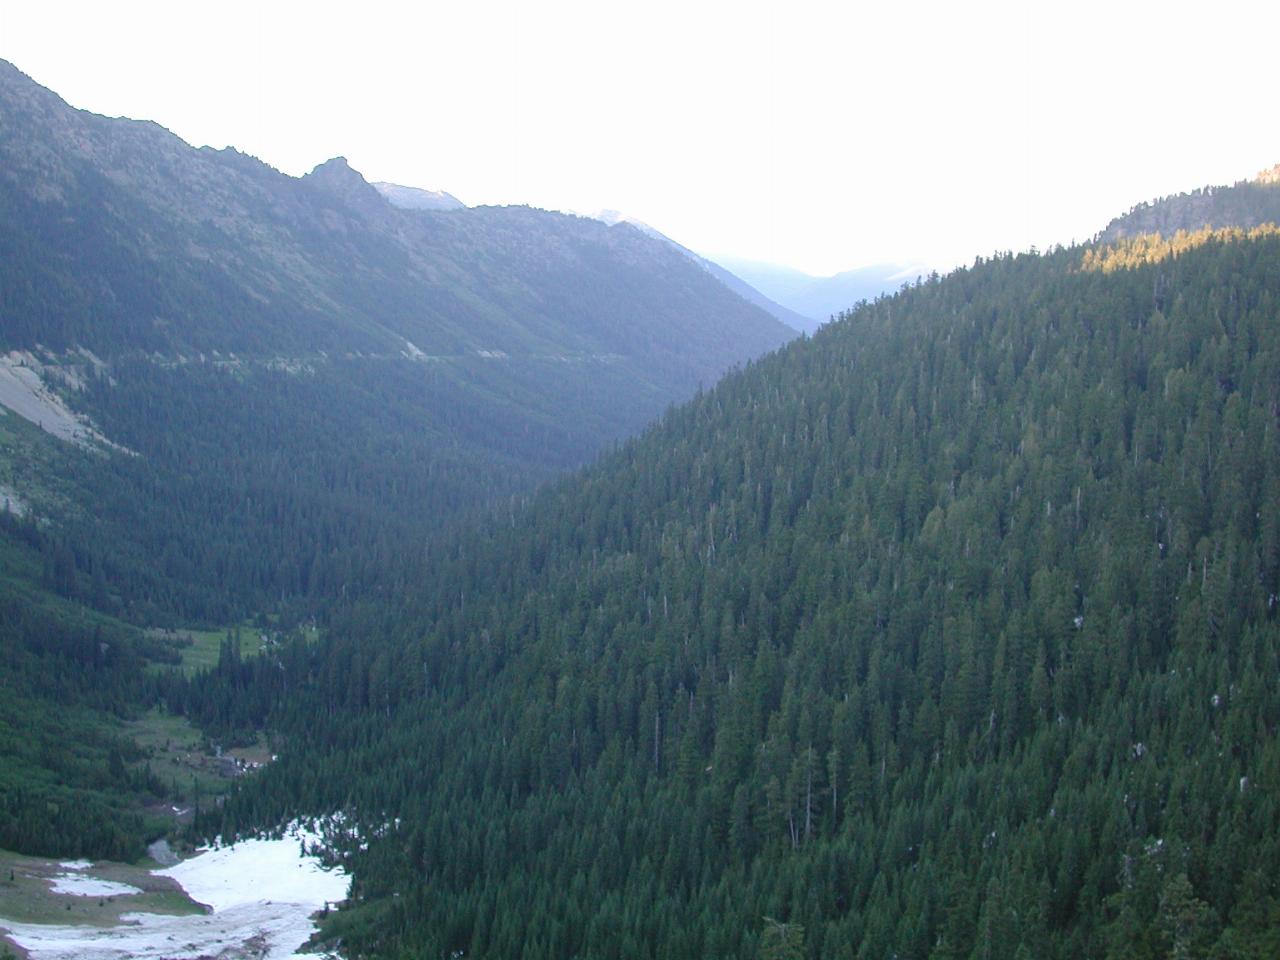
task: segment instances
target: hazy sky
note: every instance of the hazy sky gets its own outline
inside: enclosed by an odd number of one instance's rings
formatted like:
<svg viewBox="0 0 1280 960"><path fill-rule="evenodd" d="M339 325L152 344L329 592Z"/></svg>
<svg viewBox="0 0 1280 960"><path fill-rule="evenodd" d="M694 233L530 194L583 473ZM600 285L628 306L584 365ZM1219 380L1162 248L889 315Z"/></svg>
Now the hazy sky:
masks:
<svg viewBox="0 0 1280 960"><path fill-rule="evenodd" d="M447 190L469 203L525 203L555 209L620 209L699 251L769 260L823 274L876 261L922 261L944 267L990 252L1084 239L1137 201L1210 183L1234 182L1280 161L1280 124L1276 120L1276 4L1223 0L1210 4L1095 2L943 3L774 2L576 2L320 3L0 1L0 54L79 108L158 121L194 145L236 146L295 176L334 155L345 155L367 178Z"/></svg>

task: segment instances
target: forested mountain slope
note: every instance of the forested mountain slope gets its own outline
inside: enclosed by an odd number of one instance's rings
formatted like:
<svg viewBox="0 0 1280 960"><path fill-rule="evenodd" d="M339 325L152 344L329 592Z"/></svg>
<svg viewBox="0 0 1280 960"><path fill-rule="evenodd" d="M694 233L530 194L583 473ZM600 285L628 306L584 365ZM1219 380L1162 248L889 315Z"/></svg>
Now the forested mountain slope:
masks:
<svg viewBox="0 0 1280 960"><path fill-rule="evenodd" d="M392 205L339 157L296 179L232 150L194 149L155 124L103 118L71 108L8 64L0 63L0 348L6 370L38 374L120 449L74 463L71 503L55 517L82 552L130 569L131 585L119 591L139 616L224 617L229 608L254 610L291 598L359 592L400 551L455 514L519 494L625 437L735 364L782 344L793 332L730 292L670 248L630 228L523 208L404 210Z"/></svg>
<svg viewBox="0 0 1280 960"><path fill-rule="evenodd" d="M193 690L186 708L213 724L245 718L287 688L271 718L290 738L280 760L204 824L212 832L269 823L291 812L344 810L369 846L349 843L356 901L329 921L351 955L527 957L1056 957L1275 956L1280 917L1274 866L1280 856L1280 625L1280 235L1263 233L994 258L875 302L729 378L596 466L539 494L529 508L435 546L397 609L371 603L335 624L327 642Z"/></svg>
<svg viewBox="0 0 1280 960"><path fill-rule="evenodd" d="M141 816L139 806L171 808L187 794L149 776L143 752L123 726L162 696L156 670L179 656L140 627L203 626L221 632L250 618L283 634L345 602L394 596L438 529L471 512L512 508L541 481L588 461L740 362L783 343L793 332L722 287L681 255L634 230L525 208L428 211L398 209L339 158L295 179L233 150L195 150L157 125L78 112L5 62L0 62L0 505L17 504L24 517L0 516L0 847L50 855L132 857L169 824Z"/></svg>
<svg viewBox="0 0 1280 960"><path fill-rule="evenodd" d="M1138 205L1124 215L1113 220L1101 234L1103 242L1111 242L1127 237L1158 233L1168 237L1179 231L1194 231L1206 228L1251 228L1270 223L1280 223L1280 164L1272 169L1260 172L1253 180L1238 182L1231 186L1208 187Z"/></svg>
<svg viewBox="0 0 1280 960"><path fill-rule="evenodd" d="M69 573L65 555L55 554L35 526L14 521L8 513L0 513L0 685L0 849L131 859L143 854L144 841L166 830L167 822L146 816L132 800L141 795L154 802L165 791L142 767L139 747L121 733L116 718L135 712L155 696L144 670L146 658L169 654L158 644L148 644L140 632L41 587L46 568L52 581Z"/></svg>

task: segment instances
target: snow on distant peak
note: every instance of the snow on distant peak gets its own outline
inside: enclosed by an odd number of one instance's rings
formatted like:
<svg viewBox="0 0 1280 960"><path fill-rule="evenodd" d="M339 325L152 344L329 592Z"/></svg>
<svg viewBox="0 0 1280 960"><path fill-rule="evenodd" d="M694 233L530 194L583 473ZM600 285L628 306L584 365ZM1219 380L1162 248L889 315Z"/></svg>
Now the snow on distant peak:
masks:
<svg viewBox="0 0 1280 960"><path fill-rule="evenodd" d="M385 182L376 182L371 185L395 207L411 210L443 211L465 209L467 205L450 194L441 190L431 190Z"/></svg>

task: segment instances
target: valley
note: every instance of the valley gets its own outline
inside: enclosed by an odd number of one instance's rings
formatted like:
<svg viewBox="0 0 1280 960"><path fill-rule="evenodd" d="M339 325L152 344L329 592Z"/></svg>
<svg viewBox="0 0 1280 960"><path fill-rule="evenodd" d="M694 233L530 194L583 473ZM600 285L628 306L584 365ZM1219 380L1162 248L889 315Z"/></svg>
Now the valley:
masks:
<svg viewBox="0 0 1280 960"><path fill-rule="evenodd" d="M449 193L371 182L339 156L296 178L234 149L195 148L160 126L79 111L5 61L0 67L0 522L0 932L31 958L291 957L303 947L341 958L804 958L1260 960L1280 947L1280 235L1275 174L1137 205L1088 242L986 257L885 289L898 267L781 278L767 295L643 224L514 206L465 206ZM807 336L788 325L831 314Z"/></svg>

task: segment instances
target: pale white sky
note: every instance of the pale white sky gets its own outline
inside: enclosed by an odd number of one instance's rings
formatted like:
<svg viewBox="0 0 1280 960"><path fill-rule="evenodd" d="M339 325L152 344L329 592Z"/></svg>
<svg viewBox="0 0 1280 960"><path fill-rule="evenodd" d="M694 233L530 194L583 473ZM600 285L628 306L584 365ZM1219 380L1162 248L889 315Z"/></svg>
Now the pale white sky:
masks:
<svg viewBox="0 0 1280 960"><path fill-rule="evenodd" d="M455 0L420 3L169 2L0 0L0 54L79 108L158 121L193 144L233 145L295 176L334 155L345 155L367 178L447 190L469 203L525 203L555 209L618 208L699 251L768 260L823 274L876 261L921 261L944 267L992 252L1087 238L1137 201L1210 183L1234 182L1280 161L1280 125L1276 121L1276 4L1227 0L1206 4L1101 2L935 3L779 2Z"/></svg>

